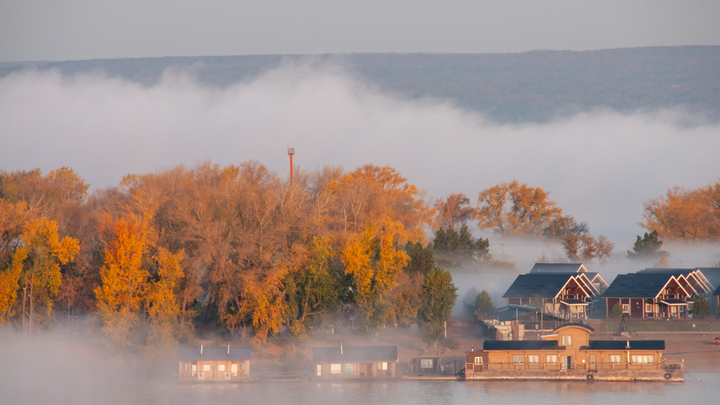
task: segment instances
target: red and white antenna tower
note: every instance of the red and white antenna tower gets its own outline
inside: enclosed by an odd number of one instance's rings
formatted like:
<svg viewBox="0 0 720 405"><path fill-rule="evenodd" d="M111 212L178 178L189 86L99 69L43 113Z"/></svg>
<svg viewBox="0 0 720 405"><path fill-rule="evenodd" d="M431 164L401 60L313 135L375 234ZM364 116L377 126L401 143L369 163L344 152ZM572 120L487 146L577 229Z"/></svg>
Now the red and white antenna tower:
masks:
<svg viewBox="0 0 720 405"><path fill-rule="evenodd" d="M295 150L294 147L288 147L288 154L290 158L290 183L294 182L293 181L293 155L295 154Z"/></svg>

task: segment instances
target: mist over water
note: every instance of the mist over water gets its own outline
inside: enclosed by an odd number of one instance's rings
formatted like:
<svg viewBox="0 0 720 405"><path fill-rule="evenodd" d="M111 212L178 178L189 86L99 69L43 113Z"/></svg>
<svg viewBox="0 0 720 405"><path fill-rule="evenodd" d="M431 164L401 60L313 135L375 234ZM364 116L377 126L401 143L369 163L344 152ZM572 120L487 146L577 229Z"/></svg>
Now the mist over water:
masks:
<svg viewBox="0 0 720 405"><path fill-rule="evenodd" d="M157 85L148 86L99 74L63 77L57 72L26 71L0 79L0 170L41 168L46 172L67 164L96 189L117 184L124 174L148 172L182 163L191 166L206 159L224 165L255 159L281 174L288 172L287 146L295 146L295 162L306 171L326 165L340 165L349 171L363 164L391 165L432 197L443 197L452 192L465 192L474 202L478 192L503 181L517 180L547 190L566 214L587 222L593 235L605 234L616 243L616 251L625 252L643 229L637 224L642 220L643 202L663 194L669 187L680 185L691 188L706 185L720 178L720 126L704 123L702 117L683 110L639 112L629 115L605 111L586 113L544 124L497 125L479 114L458 108L447 100L399 98L350 75L337 65L285 65L249 81L221 88L203 86L181 71L168 70Z"/></svg>

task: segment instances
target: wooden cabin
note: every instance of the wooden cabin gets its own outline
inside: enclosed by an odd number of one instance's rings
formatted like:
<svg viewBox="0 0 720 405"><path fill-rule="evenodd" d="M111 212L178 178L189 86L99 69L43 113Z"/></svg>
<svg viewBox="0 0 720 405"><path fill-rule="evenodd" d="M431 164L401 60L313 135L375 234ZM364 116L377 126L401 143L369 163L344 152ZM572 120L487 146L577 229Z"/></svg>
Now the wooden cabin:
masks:
<svg viewBox="0 0 720 405"><path fill-rule="evenodd" d="M668 272L641 272L629 274L618 275L602 296L606 301L606 312L609 317L615 305L620 304L623 310L623 314L627 314L631 318L662 319L685 318L689 316L693 296L698 293L683 274L676 276Z"/></svg>
<svg viewBox="0 0 720 405"><path fill-rule="evenodd" d="M342 378L346 379L379 378L396 378L396 370L398 361L397 346L351 347L341 345L337 347L319 347L313 348L313 354L314 374L317 379L335 379Z"/></svg>
<svg viewBox="0 0 720 405"><path fill-rule="evenodd" d="M472 379L473 374L488 371L516 371L520 372L539 371L556 371L565 372L576 370L587 372L595 372L601 370L663 370L662 354L665 349L665 342L660 340L589 340L594 328L582 324L570 323L555 329L551 335L544 336L542 340L522 341L484 341L483 350L466 352L466 378ZM552 373L544 377L552 376Z"/></svg>
<svg viewBox="0 0 720 405"><path fill-rule="evenodd" d="M235 381L244 380L249 378L251 354L251 347L206 347L202 345L199 347L189 348L187 347L178 349L179 368L179 379L182 381Z"/></svg>
<svg viewBox="0 0 720 405"><path fill-rule="evenodd" d="M599 292L593 285L584 273L552 273L537 272L528 274L519 275L503 296L507 301L507 305L540 305L542 313L566 320L579 320L586 319L592 311L589 307L593 305L599 296ZM539 304L533 300L540 300Z"/></svg>

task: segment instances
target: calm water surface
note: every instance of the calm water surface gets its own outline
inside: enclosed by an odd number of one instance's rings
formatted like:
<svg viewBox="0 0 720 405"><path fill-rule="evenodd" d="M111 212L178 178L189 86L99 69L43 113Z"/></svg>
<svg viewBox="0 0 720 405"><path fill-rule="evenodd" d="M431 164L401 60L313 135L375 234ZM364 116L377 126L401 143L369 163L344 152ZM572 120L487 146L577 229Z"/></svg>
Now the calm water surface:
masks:
<svg viewBox="0 0 720 405"><path fill-rule="evenodd" d="M408 404L501 404L505 405L608 404L655 404L687 404L716 403L720 397L720 373L695 373L688 375L685 383L609 382L499 382L411 381L342 383L292 382L273 382L224 385L182 385L168 384L149 391L140 390L122 399L117 398L119 403L166 404L268 404L327 405Z"/></svg>

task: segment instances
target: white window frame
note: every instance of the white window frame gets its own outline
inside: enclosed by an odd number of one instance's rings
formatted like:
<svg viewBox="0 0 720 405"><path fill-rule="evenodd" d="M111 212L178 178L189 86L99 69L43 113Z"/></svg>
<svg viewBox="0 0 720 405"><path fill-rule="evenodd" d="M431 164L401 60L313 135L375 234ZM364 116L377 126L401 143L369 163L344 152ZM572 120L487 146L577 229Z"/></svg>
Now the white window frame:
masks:
<svg viewBox="0 0 720 405"><path fill-rule="evenodd" d="M549 364L557 364L558 357L556 354L552 354L550 355L546 355L546 363Z"/></svg>
<svg viewBox="0 0 720 405"><path fill-rule="evenodd" d="M621 364L622 362L622 355L618 354L611 354L610 356L609 354L610 363L613 364Z"/></svg>
<svg viewBox="0 0 720 405"><path fill-rule="evenodd" d="M433 367L433 359L421 359L420 364L421 362L421 369L432 369Z"/></svg>
<svg viewBox="0 0 720 405"><path fill-rule="evenodd" d="M386 362L378 362L377 365L377 369L382 371L386 371L388 366L388 363Z"/></svg>
<svg viewBox="0 0 720 405"><path fill-rule="evenodd" d="M621 304L622 306L623 313L630 314L630 304Z"/></svg>
<svg viewBox="0 0 720 405"><path fill-rule="evenodd" d="M225 370L225 364L218 364L217 366L218 372L224 372Z"/></svg>
<svg viewBox="0 0 720 405"><path fill-rule="evenodd" d="M653 305L650 303L645 303L645 312L648 313L652 313L653 311Z"/></svg>
<svg viewBox="0 0 720 405"><path fill-rule="evenodd" d="M475 357L474 359L474 363L477 364L483 364L483 358L481 357Z"/></svg>
<svg viewBox="0 0 720 405"><path fill-rule="evenodd" d="M524 363L524 355L513 355L513 364L518 365L523 365Z"/></svg>
<svg viewBox="0 0 720 405"><path fill-rule="evenodd" d="M650 365L654 364L654 355L631 355L631 364L636 365Z"/></svg>
<svg viewBox="0 0 720 405"><path fill-rule="evenodd" d="M210 372L211 370L211 365L209 364L203 364L203 372Z"/></svg>
<svg viewBox="0 0 720 405"><path fill-rule="evenodd" d="M322 364L317 364L316 367L316 376L322 376Z"/></svg>
<svg viewBox="0 0 720 405"><path fill-rule="evenodd" d="M232 365L231 363L231 371L232 375L236 377L238 374L238 365L237 363L233 363Z"/></svg>
<svg viewBox="0 0 720 405"><path fill-rule="evenodd" d="M527 356L528 364L533 365L538 365L540 362L540 356L536 354L528 354Z"/></svg>
<svg viewBox="0 0 720 405"><path fill-rule="evenodd" d="M563 335L561 336L562 346L572 346L572 336L570 335Z"/></svg>
<svg viewBox="0 0 720 405"><path fill-rule="evenodd" d="M342 364L331 364L330 367L330 373L333 374L341 374L342 372Z"/></svg>

